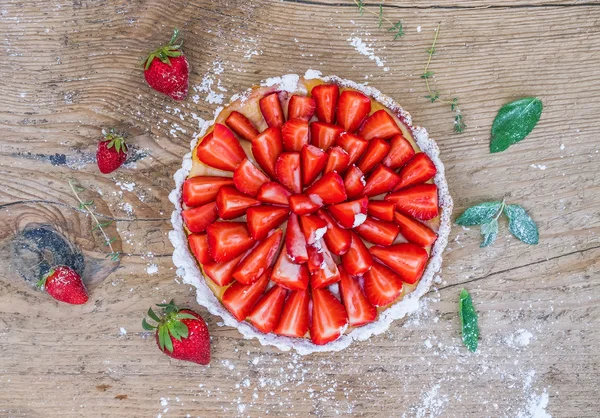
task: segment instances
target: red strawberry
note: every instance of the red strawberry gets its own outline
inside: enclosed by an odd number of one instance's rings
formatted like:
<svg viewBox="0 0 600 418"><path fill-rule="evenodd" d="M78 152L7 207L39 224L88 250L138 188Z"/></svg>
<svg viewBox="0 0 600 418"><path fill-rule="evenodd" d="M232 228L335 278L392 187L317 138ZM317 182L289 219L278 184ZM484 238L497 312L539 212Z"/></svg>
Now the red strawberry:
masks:
<svg viewBox="0 0 600 418"><path fill-rule="evenodd" d="M394 190L399 190L415 184L423 183L433 178L437 172L437 170L434 164L431 160L425 153L422 152L415 155L402 169L399 174L401 179Z"/></svg>
<svg viewBox="0 0 600 418"><path fill-rule="evenodd" d="M366 119L360 130L359 134L367 140L370 140L377 137L378 138L387 139L393 136L393 135L402 134L402 132L396 123L393 117L388 114L385 110L382 109L375 112Z"/></svg>
<svg viewBox="0 0 600 418"><path fill-rule="evenodd" d="M370 200L368 204L368 215L382 220L390 222L394 220L395 206L394 202L379 200Z"/></svg>
<svg viewBox="0 0 600 418"><path fill-rule="evenodd" d="M378 313L376 308L372 305L366 297L357 279L353 278L347 274L343 268L340 268L341 279L339 283L340 296L349 318L349 325L354 326L360 326L372 322L376 319Z"/></svg>
<svg viewBox="0 0 600 418"><path fill-rule="evenodd" d="M260 331L266 334L272 332L279 321L287 293L287 291L283 288L276 285L267 291L267 292L254 307L248 318L249 321Z"/></svg>
<svg viewBox="0 0 600 418"><path fill-rule="evenodd" d="M323 262L323 256L319 249L314 246L307 246L308 260L306 264L310 273L314 273L320 270Z"/></svg>
<svg viewBox="0 0 600 418"><path fill-rule="evenodd" d="M285 152L280 155L276 164L275 169L277 180L285 187L295 193L301 193L302 191L301 173L300 162L300 154L297 152Z"/></svg>
<svg viewBox="0 0 600 418"><path fill-rule="evenodd" d="M243 193L256 197L262 185L268 182L269 178L261 171L249 160L245 159L235 170L233 176L233 180L236 188Z"/></svg>
<svg viewBox="0 0 600 418"><path fill-rule="evenodd" d="M371 111L371 99L359 91L346 90L341 93L339 100L337 111L337 123L344 128L345 131L353 133L357 130L363 121Z"/></svg>
<svg viewBox="0 0 600 418"><path fill-rule="evenodd" d="M260 99L259 103L261 111L266 122L269 127L274 127L279 128L283 126L284 122L284 115L279 98L278 93L276 92L268 95Z"/></svg>
<svg viewBox="0 0 600 418"><path fill-rule="evenodd" d="M426 247L432 245L436 240L438 236L436 233L427 226L412 218L404 215L396 211L394 221L399 225L401 235L409 241L419 245L422 247Z"/></svg>
<svg viewBox="0 0 600 418"><path fill-rule="evenodd" d="M286 235L286 249L289 256L292 261L298 264L304 263L308 260L308 256L306 246L306 239L299 222L298 216L295 214L291 214L288 220Z"/></svg>
<svg viewBox="0 0 600 418"><path fill-rule="evenodd" d="M346 174L344 180L344 184L346 191L348 200L360 196L363 192L366 184L364 176L362 172L359 168L354 165L352 165Z"/></svg>
<svg viewBox="0 0 600 418"><path fill-rule="evenodd" d="M233 277L239 282L245 285L253 283L269 268L271 267L279 250L280 245L283 233L280 228L253 248L248 255L242 260L233 273Z"/></svg>
<svg viewBox="0 0 600 418"><path fill-rule="evenodd" d="M281 319L273 331L276 334L291 337L295 337L300 338L306 335L309 329L309 306L310 298L309 291L305 289L291 292L285 303L281 316Z"/></svg>
<svg viewBox="0 0 600 418"><path fill-rule="evenodd" d="M330 206L327 209L330 214L336 219L341 226L347 229L354 228L360 225L366 219L368 200L367 196L359 199Z"/></svg>
<svg viewBox="0 0 600 418"><path fill-rule="evenodd" d="M288 120L296 118L307 120L307 121L311 119L315 112L316 106L315 99L309 97L296 95L292 95L289 101L288 106Z"/></svg>
<svg viewBox="0 0 600 418"><path fill-rule="evenodd" d="M246 252L241 254L232 260L220 263L213 262L204 264L202 267L205 275L206 275L215 283L220 286L227 286L234 280L233 273L240 261L245 257L247 253Z"/></svg>
<svg viewBox="0 0 600 418"><path fill-rule="evenodd" d="M268 128L252 140L252 153L256 161L260 166L272 179L276 178L275 166L277 160L283 149L280 129L276 128Z"/></svg>
<svg viewBox="0 0 600 418"><path fill-rule="evenodd" d="M116 133L115 129L111 129L98 144L96 155L97 163L100 171L105 174L112 172L119 168L127 159L128 148L125 142L124 137Z"/></svg>
<svg viewBox="0 0 600 418"><path fill-rule="evenodd" d="M295 119L290 119L283 125L281 130L284 149L286 151L294 151L299 152L304 145L308 144L309 138L309 126L307 120L297 118Z"/></svg>
<svg viewBox="0 0 600 418"><path fill-rule="evenodd" d="M358 165L358 166L365 174L371 171L375 166L381 162L390 150L390 145L382 139L378 138L373 138L369 143L369 145Z"/></svg>
<svg viewBox="0 0 600 418"><path fill-rule="evenodd" d="M322 261L319 269L317 269L311 273L310 284L312 289L317 289L325 287L337 282L340 280L340 274L337 265L325 243L321 240L314 245L319 249L322 257Z"/></svg>
<svg viewBox="0 0 600 418"><path fill-rule="evenodd" d="M253 246L254 240L250 235L244 222L223 222L219 221L213 223L206 228L208 237L209 253L214 260L219 263L229 261L235 258L246 251Z"/></svg>
<svg viewBox="0 0 600 418"><path fill-rule="evenodd" d="M313 122L310 124L311 140L311 144L316 146L320 148L325 151L333 144L335 143L337 139L344 130L342 127L335 125L322 122Z"/></svg>
<svg viewBox="0 0 600 418"><path fill-rule="evenodd" d="M150 308L148 312L149 317L159 323L156 326L149 324L144 317L142 324L143 328L148 331L155 331L155 338L160 350L168 356L177 359L204 365L210 364L210 338L207 326L205 322L200 315L193 311L188 309L181 309L171 301L167 304L156 305L164 310L160 317Z"/></svg>
<svg viewBox="0 0 600 418"><path fill-rule="evenodd" d="M192 209L182 210L182 216L189 231L193 233L200 233L205 231L210 224L217 220L218 217L217 202L212 202Z"/></svg>
<svg viewBox="0 0 600 418"><path fill-rule="evenodd" d="M327 231L323 238L329 249L336 255L341 255L347 252L351 244L351 238L350 231L340 227L334 219L324 210L318 210L317 215L327 223Z"/></svg>
<svg viewBox="0 0 600 418"><path fill-rule="evenodd" d="M289 198L292 194L291 192L282 186L278 183L274 182L269 182L263 184L260 188L257 197L262 202L274 204L274 205L289 206Z"/></svg>
<svg viewBox="0 0 600 418"><path fill-rule="evenodd" d="M304 186L311 184L315 178L319 175L326 165L328 157L326 153L319 148L313 145L305 145L301 151L301 160L302 182Z"/></svg>
<svg viewBox="0 0 600 418"><path fill-rule="evenodd" d="M316 107L316 113L319 121L327 123L334 123L335 115L339 94L339 87L334 84L323 84L314 87L311 92L312 97L315 99Z"/></svg>
<svg viewBox="0 0 600 418"><path fill-rule="evenodd" d="M368 216L367 219L359 226L355 230L362 238L369 242L379 245L387 246L392 245L398 234L400 229L398 225L393 223L382 221Z"/></svg>
<svg viewBox="0 0 600 418"><path fill-rule="evenodd" d="M335 171L339 173L343 173L348 166L349 162L349 154L340 147L336 146L328 149L328 158L324 173Z"/></svg>
<svg viewBox="0 0 600 418"><path fill-rule="evenodd" d="M369 142L361 137L347 132L343 132L336 140L337 145L344 149L349 155L349 160L348 164L351 165L355 163L362 155L368 147Z"/></svg>
<svg viewBox="0 0 600 418"><path fill-rule="evenodd" d="M88 294L84 284L78 273L68 266L57 266L52 268L38 281L37 286L45 291L56 300L71 304L85 304L88 300Z"/></svg>
<svg viewBox="0 0 600 418"><path fill-rule="evenodd" d="M374 246L370 248L371 254L393 270L400 276L403 281L412 284L416 283L421 277L427 263L428 255L426 250L412 243L402 243L387 247Z"/></svg>
<svg viewBox="0 0 600 418"><path fill-rule="evenodd" d="M208 248L208 242L206 234L189 234L188 237L188 244L192 252L197 260L200 264L204 264L214 262L210 256Z"/></svg>
<svg viewBox="0 0 600 418"><path fill-rule="evenodd" d="M179 32L176 28L169 43L153 52L147 57L144 63L144 76L149 86L161 93L165 94L178 101L186 99L188 91L189 66L187 60L181 49L181 42L176 44Z"/></svg>
<svg viewBox="0 0 600 418"><path fill-rule="evenodd" d="M184 182L182 192L182 200L187 207L194 207L215 201L219 189L223 186L230 186L234 184L233 179L226 177L204 176L190 177Z"/></svg>
<svg viewBox="0 0 600 418"><path fill-rule="evenodd" d="M303 290L307 289L309 282L309 272L306 264L296 264L290 259L285 248L280 253L277 261L273 269L271 280L284 288L292 290Z"/></svg>
<svg viewBox="0 0 600 418"><path fill-rule="evenodd" d="M300 217L300 224L305 238L308 245L313 245L317 241L321 239L327 230L327 225L326 221L319 217L315 215L306 215Z"/></svg>
<svg viewBox="0 0 600 418"><path fill-rule="evenodd" d="M231 186L224 186L219 189L216 201L219 217L225 220L231 220L244 215L249 207L260 205L261 202L239 191L235 188Z"/></svg>
<svg viewBox="0 0 600 418"><path fill-rule="evenodd" d="M249 119L241 113L236 111L232 111L225 121L226 125L236 134L243 139L248 141L252 141L255 137L259 135L259 132Z"/></svg>
<svg viewBox="0 0 600 418"><path fill-rule="evenodd" d="M342 265L347 273L353 276L361 276L370 269L373 262L371 255L362 240L353 232L351 232L352 241L349 249L342 257Z"/></svg>
<svg viewBox="0 0 600 418"><path fill-rule="evenodd" d="M319 196L315 195L308 196L299 194L290 197L290 208L295 214L300 215L305 215L310 214L322 207L322 201Z"/></svg>
<svg viewBox="0 0 600 418"><path fill-rule="evenodd" d="M383 164L392 170L395 170L403 166L415 155L415 151L411 143L400 134L392 137L390 141L390 151L384 159Z"/></svg>
<svg viewBox="0 0 600 418"><path fill-rule="evenodd" d="M270 206L258 206L249 208L246 214L247 218L248 228L252 237L257 240L261 240L265 238L271 230L275 229L287 219L289 212L288 208L281 208Z"/></svg>
<svg viewBox="0 0 600 418"><path fill-rule="evenodd" d="M306 189L304 194L309 195L316 194L321 198L324 204L333 204L345 201L347 197L345 190L344 183L341 177L336 172L332 172L325 174L319 179L314 182L311 186Z"/></svg>
<svg viewBox="0 0 600 418"><path fill-rule="evenodd" d="M381 164L376 167L368 178L364 190L364 194L370 197L389 192L400 182L400 176L390 169Z"/></svg>
<svg viewBox="0 0 600 418"><path fill-rule="evenodd" d="M375 262L369 271L364 276L364 287L365 293L370 303L376 306L384 306L394 301L400 294L402 292L403 284L400 276L388 268L377 262Z"/></svg>
<svg viewBox="0 0 600 418"><path fill-rule="evenodd" d="M245 153L238 140L230 129L224 125L216 123L214 127L214 130L205 136L197 147L197 156L199 160L208 166L227 171L234 171L237 167L246 157Z"/></svg>
<svg viewBox="0 0 600 418"><path fill-rule="evenodd" d="M246 286L238 282L235 282L224 291L222 298L222 303L232 314L238 321L244 321L251 312L256 303L264 292L268 284L270 275L270 271L266 271L257 281L250 285Z"/></svg>
<svg viewBox="0 0 600 418"><path fill-rule="evenodd" d="M394 202L398 211L405 214L421 220L429 220L439 216L437 186L434 184L420 184L389 194L385 197L386 201Z"/></svg>
<svg viewBox="0 0 600 418"><path fill-rule="evenodd" d="M312 319L310 329L311 340L314 344L323 345L338 339L341 335L348 323L348 317L345 309L335 296L327 289L313 289L312 294Z"/></svg>

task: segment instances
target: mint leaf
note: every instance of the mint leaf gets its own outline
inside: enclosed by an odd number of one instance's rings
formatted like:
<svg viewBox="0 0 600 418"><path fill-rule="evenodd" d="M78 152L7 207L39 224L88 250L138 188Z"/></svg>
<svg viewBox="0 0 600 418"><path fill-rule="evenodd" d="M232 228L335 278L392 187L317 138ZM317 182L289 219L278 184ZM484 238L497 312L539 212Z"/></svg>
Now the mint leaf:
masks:
<svg viewBox="0 0 600 418"><path fill-rule="evenodd" d="M509 219L509 231L517 238L523 242L531 245L539 243L539 234L537 226L533 220L523 207L515 204L505 205L504 212Z"/></svg>
<svg viewBox="0 0 600 418"><path fill-rule="evenodd" d="M492 220L488 222L481 225L481 233L483 236L483 240L480 246L481 248L486 247L492 244L495 240L497 236L498 232L498 223L497 219L493 218Z"/></svg>
<svg viewBox="0 0 600 418"><path fill-rule="evenodd" d="M466 289L462 289L460 294L459 305L459 314L461 323L463 344L471 351L475 352L478 346L479 331L478 322L478 317L473 305L471 296Z"/></svg>
<svg viewBox="0 0 600 418"><path fill-rule="evenodd" d="M495 153L506 150L509 146L523 140L533 130L540 118L543 108L541 100L532 97L528 97L503 105L499 111L493 123L491 131L490 152Z"/></svg>
<svg viewBox="0 0 600 418"><path fill-rule="evenodd" d="M494 202L484 202L473 206L467 209L460 217L455 220L456 224L466 226L480 225L488 222L496 216L502 204L499 200Z"/></svg>

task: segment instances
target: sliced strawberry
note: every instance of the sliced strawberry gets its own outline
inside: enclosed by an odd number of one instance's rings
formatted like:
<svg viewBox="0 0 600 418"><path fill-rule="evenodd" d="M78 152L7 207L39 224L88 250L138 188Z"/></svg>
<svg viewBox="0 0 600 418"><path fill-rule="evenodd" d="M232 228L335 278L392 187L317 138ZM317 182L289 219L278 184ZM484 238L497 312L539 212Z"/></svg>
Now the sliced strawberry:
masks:
<svg viewBox="0 0 600 418"><path fill-rule="evenodd" d="M248 231L245 223L241 222L223 222L219 221L213 223L207 227L208 242L209 248L209 253L214 260L219 263L229 261L235 258L253 246L254 242Z"/></svg>
<svg viewBox="0 0 600 418"><path fill-rule="evenodd" d="M267 269L271 267L279 251L279 247L282 239L283 233L281 229L277 230L264 240L251 249L250 253L244 258L233 273L233 277L239 282L246 285L250 284L256 281Z"/></svg>
<svg viewBox="0 0 600 418"><path fill-rule="evenodd" d="M210 224L217 220L218 216L217 205L215 201L195 208L182 211L182 217L189 231L193 233L200 233L205 231Z"/></svg>
<svg viewBox="0 0 600 418"><path fill-rule="evenodd" d="M290 208L295 214L300 215L305 215L313 213L317 210L322 207L322 200L319 196L315 195L308 196L299 194L290 197Z"/></svg>
<svg viewBox="0 0 600 418"><path fill-rule="evenodd" d="M196 153L199 160L208 166L227 171L234 171L237 167L246 157L245 153L238 140L232 131L224 125L218 123L214 125L214 130L204 137L196 149Z"/></svg>
<svg viewBox="0 0 600 418"><path fill-rule="evenodd" d="M297 215L292 213L289 217L287 226L285 243L287 252L292 261L298 264L304 263L308 260L308 256L306 246L306 239L303 232Z"/></svg>
<svg viewBox="0 0 600 418"><path fill-rule="evenodd" d="M273 205L289 206L289 197L293 194L288 190L282 186L278 183L274 182L269 182L263 184L260 188L257 197L257 199L263 202L268 203L275 204Z"/></svg>
<svg viewBox="0 0 600 418"><path fill-rule="evenodd" d="M348 170L345 176L344 180L344 184L346 191L348 200L362 195L366 184L364 176L362 172L359 168L353 165Z"/></svg>
<svg viewBox="0 0 600 418"><path fill-rule="evenodd" d="M317 289L325 287L338 282L341 277L337 265L325 243L323 240L319 240L314 246L320 251L323 260L319 269L316 270L311 273L310 284L312 289Z"/></svg>
<svg viewBox="0 0 600 418"><path fill-rule="evenodd" d="M280 128L284 123L284 115L279 98L278 93L274 92L260 99L259 104L260 104L260 108L266 123L270 127Z"/></svg>
<svg viewBox="0 0 600 418"><path fill-rule="evenodd" d="M305 186L309 185L323 170L327 162L328 156L323 150L313 145L305 145L301 151L301 160L302 182Z"/></svg>
<svg viewBox="0 0 600 418"><path fill-rule="evenodd" d="M303 96L296 95L292 95L289 101L288 106L288 120L298 118L306 120L310 120L314 114L316 109L316 103L314 98Z"/></svg>
<svg viewBox="0 0 600 418"><path fill-rule="evenodd" d="M343 266L347 273L353 276L360 276L370 269L373 263L373 259L367 248L361 239L353 232L351 232L351 244L349 249L345 254L341 256Z"/></svg>
<svg viewBox="0 0 600 418"><path fill-rule="evenodd" d="M319 249L314 246L307 246L308 257L308 261L306 264L311 274L316 272L320 270L323 262L323 256Z"/></svg>
<svg viewBox="0 0 600 418"><path fill-rule="evenodd" d="M369 216L372 216L381 220L390 222L394 220L395 206L394 202L379 200L370 200L368 206L368 212Z"/></svg>
<svg viewBox="0 0 600 418"><path fill-rule="evenodd" d="M417 245L410 243L402 243L387 247L374 246L370 248L371 254L397 273L405 283L413 284L420 279L427 263L428 257L427 251Z"/></svg>
<svg viewBox="0 0 600 418"><path fill-rule="evenodd" d="M423 183L433 178L437 172L437 170L434 164L429 157L424 153L422 152L415 155L402 169L399 174L401 179L394 190L399 190L416 184Z"/></svg>
<svg viewBox="0 0 600 418"><path fill-rule="evenodd" d="M225 186L220 188L219 192L218 192L216 201L219 217L225 220L231 220L244 215L249 207L260 205L261 202L241 192L234 187L230 186Z"/></svg>
<svg viewBox="0 0 600 418"><path fill-rule="evenodd" d="M252 141L255 137L259 135L259 132L249 119L241 113L236 111L232 111L225 121L226 125L236 134L243 139L248 141Z"/></svg>
<svg viewBox="0 0 600 418"><path fill-rule="evenodd" d="M256 137L254 139L252 143L252 153L256 161L272 180L276 178L275 166L279 155L283 152L283 147L280 128L268 128Z"/></svg>
<svg viewBox="0 0 600 418"><path fill-rule="evenodd" d="M415 154L415 150L408 140L404 138L401 134L392 137L390 141L390 151L384 159L383 164L389 168L395 170L405 165Z"/></svg>
<svg viewBox="0 0 600 418"><path fill-rule="evenodd" d="M336 146L328 149L328 158L324 173L326 173L334 171L340 173L344 172L348 166L349 162L349 154L340 147Z"/></svg>
<svg viewBox="0 0 600 418"><path fill-rule="evenodd" d="M283 186L295 193L301 193L302 191L301 173L300 162L300 154L297 152L287 152L281 154L278 159L275 168L277 179Z"/></svg>
<svg viewBox="0 0 600 418"><path fill-rule="evenodd" d="M423 247L431 246L436 240L438 236L432 229L420 222L410 217L404 215L396 211L394 221L400 226L400 232L405 239Z"/></svg>
<svg viewBox="0 0 600 418"><path fill-rule="evenodd" d="M313 343L319 345L323 345L338 339L341 335L348 323L348 317L345 308L329 290L325 289L312 289L312 317L310 329L310 335Z"/></svg>
<svg viewBox="0 0 600 418"><path fill-rule="evenodd" d="M403 133L392 116L388 114L385 110L382 109L375 112L366 119L359 132L366 140L370 140L376 137L378 138L387 139L395 135Z"/></svg>
<svg viewBox="0 0 600 418"><path fill-rule="evenodd" d="M342 148L348 153L349 157L349 165L354 164L364 153L368 146L369 142L363 138L357 135L348 132L344 132L336 139L336 144Z"/></svg>
<svg viewBox="0 0 600 418"><path fill-rule="evenodd" d="M277 261L273 269L271 280L284 288L292 290L302 290L307 289L309 282L309 272L306 264L297 264L292 261L284 248L280 253Z"/></svg>
<svg viewBox="0 0 600 418"><path fill-rule="evenodd" d="M248 226L251 236L256 240L261 240L265 238L271 230L275 229L285 221L289 214L288 208L282 208L270 206L257 206L255 207L249 208L246 214Z"/></svg>
<svg viewBox="0 0 600 418"><path fill-rule="evenodd" d="M244 321L249 314L251 313L254 306L264 292L268 284L270 273L268 270L253 284L246 286L238 282L235 282L224 291L222 298L222 303L233 315L238 321Z"/></svg>
<svg viewBox="0 0 600 418"><path fill-rule="evenodd" d="M386 201L394 202L397 210L404 214L408 215L421 220L430 220L439 215L437 186L434 184L421 184L388 194L385 198Z"/></svg>
<svg viewBox="0 0 600 418"><path fill-rule="evenodd" d="M324 210L318 210L317 215L327 223L327 231L323 238L329 249L336 255L341 255L347 252L351 244L351 236L349 231L339 226L335 220Z"/></svg>
<svg viewBox="0 0 600 418"><path fill-rule="evenodd" d="M287 292L284 288L275 285L269 289L265 295L257 302L249 316L248 319L258 330L266 334L272 332L279 321L283 308Z"/></svg>
<svg viewBox="0 0 600 418"><path fill-rule="evenodd" d="M403 284L400 276L393 271L378 262L375 262L369 271L364 274L364 287L365 293L370 303L376 306L384 306L389 304L395 300L400 294L402 291Z"/></svg>
<svg viewBox="0 0 600 418"><path fill-rule="evenodd" d="M340 268L341 279L339 283L340 296L349 318L349 325L354 326L360 326L372 322L376 319L378 313L376 308L371 304L365 295L357 279L354 278L347 274L343 268Z"/></svg>
<svg viewBox="0 0 600 418"><path fill-rule="evenodd" d="M187 207L196 207L211 202L215 200L220 187L229 185L233 185L233 179L228 177L202 176L196 176L185 180L182 191L182 200Z"/></svg>
<svg viewBox="0 0 600 418"><path fill-rule="evenodd" d="M203 264L207 263L214 262L210 256L208 249L208 242L206 234L189 234L188 237L188 243L191 250L198 262L198 263Z"/></svg>
<svg viewBox="0 0 600 418"><path fill-rule="evenodd" d="M357 130L363 121L369 114L371 110L371 99L359 91L346 90L341 93L338 104L337 113L337 124L343 127L345 131L353 133Z"/></svg>
<svg viewBox="0 0 600 418"><path fill-rule="evenodd" d="M329 213L334 217L341 226L347 229L354 228L360 225L366 218L368 202L367 196L359 199L329 206L327 209Z"/></svg>
<svg viewBox="0 0 600 418"><path fill-rule="evenodd" d="M301 338L305 336L309 329L309 309L310 295L308 290L306 289L291 292L286 301L281 315L281 319L273 331L276 334L284 336Z"/></svg>
<svg viewBox="0 0 600 418"><path fill-rule="evenodd" d="M389 192L400 182L400 176L390 169L381 164L376 167L368 178L364 190L364 194L370 197Z"/></svg>
<svg viewBox="0 0 600 418"><path fill-rule="evenodd" d="M246 159L235 169L233 176L235 187L240 191L251 196L256 197L261 186L270 180L262 171L260 171L250 160Z"/></svg>
<svg viewBox="0 0 600 418"><path fill-rule="evenodd" d="M369 172L382 161L389 151L390 150L390 146L387 142L382 139L378 138L373 138L369 143L369 145L358 165L358 166L365 174Z"/></svg>
<svg viewBox="0 0 600 418"><path fill-rule="evenodd" d="M309 126L307 120L297 118L295 119L290 119L283 125L281 130L284 149L286 151L294 151L299 152L304 145L308 144L309 138Z"/></svg>
<svg viewBox="0 0 600 418"><path fill-rule="evenodd" d="M326 173L319 179L314 182L311 186L306 189L304 194L309 196L314 194L320 197L324 204L336 204L345 201L347 198L343 180L338 174L334 172Z"/></svg>
<svg viewBox="0 0 600 418"><path fill-rule="evenodd" d="M316 113L319 121L327 123L334 123L339 94L339 87L334 84L323 84L314 87L311 92L312 97L315 99L316 107Z"/></svg>
<svg viewBox="0 0 600 418"><path fill-rule="evenodd" d="M307 243L307 244L312 245L317 241L321 239L327 230L327 222L321 218L315 215L306 215L300 217L300 225Z"/></svg>
<svg viewBox="0 0 600 418"><path fill-rule="evenodd" d="M367 217L367 219L359 226L355 230L362 238L369 242L379 245L387 246L392 245L398 234L400 229L397 224L383 221L371 217Z"/></svg>
<svg viewBox="0 0 600 418"><path fill-rule="evenodd" d="M204 274L210 278L215 283L220 286L226 286L230 284L234 280L233 273L240 261L247 255L244 253L231 260L226 262L219 263L213 262L204 264L202 267Z"/></svg>
<svg viewBox="0 0 600 418"><path fill-rule="evenodd" d="M336 142L337 139L344 130L342 127L335 125L322 122L313 122L310 124L311 140L311 144L325 151L332 145Z"/></svg>

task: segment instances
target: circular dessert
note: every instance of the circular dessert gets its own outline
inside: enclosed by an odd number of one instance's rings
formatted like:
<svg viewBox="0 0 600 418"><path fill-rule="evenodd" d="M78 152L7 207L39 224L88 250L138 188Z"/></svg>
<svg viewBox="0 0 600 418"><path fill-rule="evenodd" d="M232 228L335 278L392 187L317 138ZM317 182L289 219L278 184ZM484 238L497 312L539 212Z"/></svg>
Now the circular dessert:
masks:
<svg viewBox="0 0 600 418"><path fill-rule="evenodd" d="M176 188L169 196L176 208L172 216L173 230L170 235L179 276L197 288L198 302L229 325L237 327L244 336L284 350L295 349L300 353L345 349L354 339L362 340L386 330L393 320L403 317L418 306L418 299L428 290L441 264L441 254L447 242L452 206L437 146L424 129L412 126L410 116L391 99L370 87L309 70L305 76L289 75L268 80L231 100L192 142L192 152L184 157L183 167L175 174Z"/></svg>

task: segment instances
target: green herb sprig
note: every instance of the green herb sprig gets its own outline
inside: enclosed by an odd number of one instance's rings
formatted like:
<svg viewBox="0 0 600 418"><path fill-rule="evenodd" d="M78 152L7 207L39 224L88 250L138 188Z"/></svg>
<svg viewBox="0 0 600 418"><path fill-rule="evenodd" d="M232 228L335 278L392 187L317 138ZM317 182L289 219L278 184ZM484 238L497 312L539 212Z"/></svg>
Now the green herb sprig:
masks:
<svg viewBox="0 0 600 418"><path fill-rule="evenodd" d="M540 99L532 97L526 97L506 104L502 106L494 120L491 131L490 150L491 153L497 153L505 150L510 146L526 138L536 125L541 116L543 108L543 104Z"/></svg>
<svg viewBox="0 0 600 418"><path fill-rule="evenodd" d="M361 16L363 16L365 11L377 17L378 19L378 25L379 29L384 28L384 24L390 25L387 29L388 32L393 32L394 36L394 41L405 35L403 28L403 22L400 20L395 23L389 19L384 15L383 9L383 5L379 4L378 13L366 7L363 0L353 0L354 4L358 7Z"/></svg>
<svg viewBox="0 0 600 418"><path fill-rule="evenodd" d="M471 296L466 289L462 289L460 293L459 304L459 315L461 323L462 340L464 344L471 352L475 352L477 350L479 337L478 316L474 308Z"/></svg>

